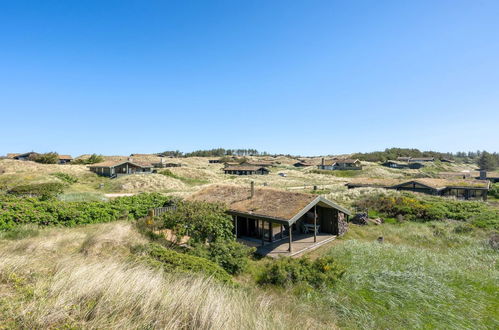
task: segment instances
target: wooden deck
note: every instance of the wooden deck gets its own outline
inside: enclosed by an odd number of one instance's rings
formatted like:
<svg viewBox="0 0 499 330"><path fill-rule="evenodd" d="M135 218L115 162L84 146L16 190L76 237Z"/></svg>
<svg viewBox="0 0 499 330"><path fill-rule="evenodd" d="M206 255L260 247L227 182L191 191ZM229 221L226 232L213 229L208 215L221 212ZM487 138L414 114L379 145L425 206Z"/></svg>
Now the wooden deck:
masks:
<svg viewBox="0 0 499 330"><path fill-rule="evenodd" d="M306 252L314 249L335 239L336 235L321 233L317 234L317 241L315 244L313 235L309 234L294 234L292 244L292 253L288 252L289 244L287 239L282 240L275 242L266 242L264 246L261 246L261 240L257 239L243 237L238 239L238 241L249 246L253 246L257 248L257 253L261 255L276 258L283 256L298 256Z"/></svg>

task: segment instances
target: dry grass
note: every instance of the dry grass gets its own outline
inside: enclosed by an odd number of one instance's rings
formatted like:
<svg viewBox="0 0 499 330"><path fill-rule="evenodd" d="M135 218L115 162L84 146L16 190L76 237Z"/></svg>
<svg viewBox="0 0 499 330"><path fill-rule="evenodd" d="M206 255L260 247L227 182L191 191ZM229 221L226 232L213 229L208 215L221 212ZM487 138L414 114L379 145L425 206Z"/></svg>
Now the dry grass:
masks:
<svg viewBox="0 0 499 330"><path fill-rule="evenodd" d="M171 275L129 260L130 247L145 241L128 222L117 222L69 229L55 229L43 230L38 236L14 241L0 240L0 323L7 328L26 328L145 329L283 329L332 328L332 324L323 324L300 312L304 307L293 299L283 301L254 289L228 287L202 277Z"/></svg>

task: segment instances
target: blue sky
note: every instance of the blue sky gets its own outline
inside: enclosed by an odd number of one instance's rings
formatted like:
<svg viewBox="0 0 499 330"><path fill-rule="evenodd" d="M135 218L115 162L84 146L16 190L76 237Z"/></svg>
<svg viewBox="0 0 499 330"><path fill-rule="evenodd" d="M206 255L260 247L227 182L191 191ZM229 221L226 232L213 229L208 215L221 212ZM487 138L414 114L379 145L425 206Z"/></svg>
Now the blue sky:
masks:
<svg viewBox="0 0 499 330"><path fill-rule="evenodd" d="M499 1L331 1L187 1L0 1L0 152L53 151L75 155L86 153L121 154L157 152L178 149L184 151L217 147L234 148L254 148L271 152L311 155L381 150L387 147L409 147L440 151L479 150L499 151Z"/></svg>

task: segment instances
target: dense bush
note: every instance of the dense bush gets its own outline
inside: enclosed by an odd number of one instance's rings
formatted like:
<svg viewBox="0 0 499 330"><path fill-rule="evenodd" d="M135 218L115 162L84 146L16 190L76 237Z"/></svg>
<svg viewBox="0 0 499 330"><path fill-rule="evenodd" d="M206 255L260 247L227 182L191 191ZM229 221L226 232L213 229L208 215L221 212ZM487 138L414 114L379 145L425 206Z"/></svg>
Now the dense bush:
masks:
<svg viewBox="0 0 499 330"><path fill-rule="evenodd" d="M493 197L499 199L499 183L494 183L491 187L488 193L488 195Z"/></svg>
<svg viewBox="0 0 499 330"><path fill-rule="evenodd" d="M161 267L163 269L169 272L182 272L191 273L191 272L204 274L214 278L214 279L225 282L231 282L232 280L230 275L225 270L215 263L204 258L178 252L164 247L158 244L149 244L135 248L135 253L142 256L142 260L153 266Z"/></svg>
<svg viewBox="0 0 499 330"><path fill-rule="evenodd" d="M61 172L55 172L57 173L52 173L51 175L58 178L63 181L70 184L73 184L78 182L78 178L69 174Z"/></svg>
<svg viewBox="0 0 499 330"><path fill-rule="evenodd" d="M426 221L450 219L464 221L468 221L480 227L498 228L499 222L499 213L482 202L476 201L459 201L447 199L429 197L424 199L409 194L405 194L401 196L391 196L381 195L369 196L359 201L354 205L360 208L376 211L390 217L403 216L405 220L411 220Z"/></svg>
<svg viewBox="0 0 499 330"><path fill-rule="evenodd" d="M30 156L30 160L40 163L45 164L57 164L59 161L59 157L58 153L54 152L48 152L50 153L38 154L34 154Z"/></svg>
<svg viewBox="0 0 499 330"><path fill-rule="evenodd" d="M226 208L219 204L200 202L178 201L175 209L162 215L163 228L171 229L180 237L185 235L190 236L191 241L203 243L207 242L224 241L234 239L232 219L226 212Z"/></svg>
<svg viewBox="0 0 499 330"><path fill-rule="evenodd" d="M142 194L126 197L121 197L107 202L103 201L87 202L65 202L54 199L44 200L40 198L32 197L31 198L8 195L0 195L0 230L10 229L22 224L34 224L43 226L54 225L72 226L74 225L107 222L113 221L124 218L137 219L146 215L151 208L164 206L169 203L170 198L159 194L151 193L153 194Z"/></svg>
<svg viewBox="0 0 499 330"><path fill-rule="evenodd" d="M249 247L233 240L223 242L214 242L208 245L204 244L198 244L189 252L191 254L208 259L216 263L226 270L229 274L236 275L242 273L247 269L250 255L255 252L255 248Z"/></svg>
<svg viewBox="0 0 499 330"><path fill-rule="evenodd" d="M258 280L259 284L270 284L285 287L300 283L306 284L315 288L328 287L332 286L342 277L345 272L344 268L337 264L332 257L327 256L318 258L313 261L307 258L281 258L268 264Z"/></svg>
<svg viewBox="0 0 499 330"><path fill-rule="evenodd" d="M38 197L44 200L54 197L62 193L66 185L61 183L55 182L50 182L48 183L28 184L24 185L16 186L7 191L10 194L18 196Z"/></svg>
<svg viewBox="0 0 499 330"><path fill-rule="evenodd" d="M71 164L75 165L86 164L94 164L99 163L104 161L104 157L102 155L92 154L89 158L85 159L81 159L81 158L75 160L70 163Z"/></svg>

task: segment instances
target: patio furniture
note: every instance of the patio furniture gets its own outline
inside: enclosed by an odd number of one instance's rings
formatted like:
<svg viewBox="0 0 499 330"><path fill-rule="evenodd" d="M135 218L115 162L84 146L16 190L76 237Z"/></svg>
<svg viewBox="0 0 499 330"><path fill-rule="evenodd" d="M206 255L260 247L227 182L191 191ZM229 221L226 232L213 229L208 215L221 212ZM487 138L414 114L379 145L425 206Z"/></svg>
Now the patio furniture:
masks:
<svg viewBox="0 0 499 330"><path fill-rule="evenodd" d="M306 233L313 233L314 229L314 226L316 229L316 234L320 233L319 232L320 226L318 223L316 226L313 225L315 224L304 224L305 232Z"/></svg>

